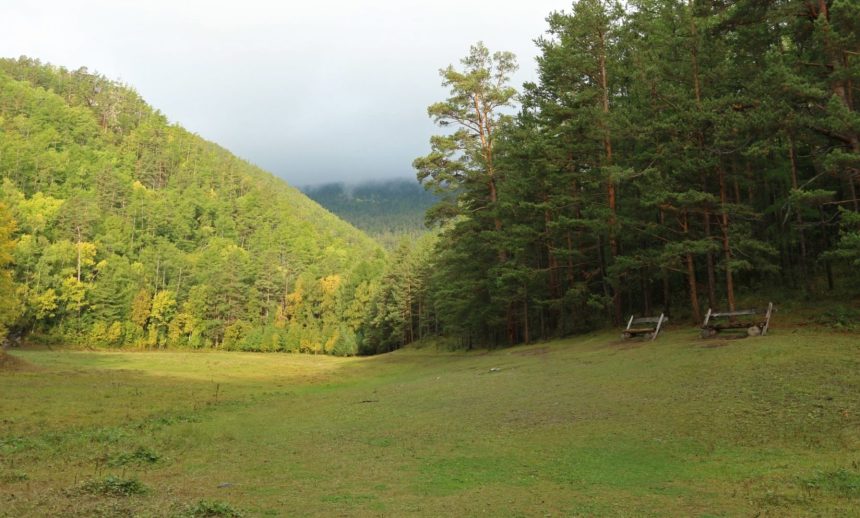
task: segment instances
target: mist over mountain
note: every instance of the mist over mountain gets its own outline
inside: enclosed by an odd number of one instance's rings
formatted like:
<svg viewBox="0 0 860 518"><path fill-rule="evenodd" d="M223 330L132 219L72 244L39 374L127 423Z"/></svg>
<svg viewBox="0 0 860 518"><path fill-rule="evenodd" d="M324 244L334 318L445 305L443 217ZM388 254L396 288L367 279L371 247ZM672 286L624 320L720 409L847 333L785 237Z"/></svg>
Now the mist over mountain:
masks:
<svg viewBox="0 0 860 518"><path fill-rule="evenodd" d="M426 210L437 202L436 196L427 190L416 181L404 178L385 180L375 180L356 183L337 182L303 187L302 191L309 197L333 213L374 237L390 249L403 237L416 237L426 232L427 228L424 223Z"/></svg>

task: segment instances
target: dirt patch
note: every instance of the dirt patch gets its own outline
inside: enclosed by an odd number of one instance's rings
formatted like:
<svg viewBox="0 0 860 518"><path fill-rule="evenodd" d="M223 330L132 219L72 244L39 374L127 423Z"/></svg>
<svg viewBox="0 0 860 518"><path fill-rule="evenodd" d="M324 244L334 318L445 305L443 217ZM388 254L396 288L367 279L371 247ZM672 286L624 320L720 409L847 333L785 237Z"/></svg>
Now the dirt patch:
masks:
<svg viewBox="0 0 860 518"><path fill-rule="evenodd" d="M521 351L515 351L510 354L520 356L539 356L548 354L550 351L550 347L540 347Z"/></svg>
<svg viewBox="0 0 860 518"><path fill-rule="evenodd" d="M707 349L724 347L730 345L730 341L722 339L724 340L711 340L704 342L706 343L696 344L701 348L705 348Z"/></svg>
<svg viewBox="0 0 860 518"><path fill-rule="evenodd" d="M624 350L637 349L643 347L652 341L649 340L639 339L630 339L626 340L616 340L608 343L606 348L611 348L615 350Z"/></svg>
<svg viewBox="0 0 860 518"><path fill-rule="evenodd" d="M29 370L33 368L33 366L27 362L1 351L0 352L0 372L7 372Z"/></svg>

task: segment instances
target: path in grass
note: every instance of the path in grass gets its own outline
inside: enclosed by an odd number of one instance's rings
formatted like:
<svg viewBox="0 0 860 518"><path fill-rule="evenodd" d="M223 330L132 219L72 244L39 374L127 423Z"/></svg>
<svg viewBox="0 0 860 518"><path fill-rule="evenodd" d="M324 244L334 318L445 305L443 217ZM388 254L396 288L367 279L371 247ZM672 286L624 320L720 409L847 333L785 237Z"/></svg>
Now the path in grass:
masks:
<svg viewBox="0 0 860 518"><path fill-rule="evenodd" d="M490 515L494 516L631 515L847 514L860 505L860 354L858 336L803 331L740 341L699 341L689 332L676 331L648 344L619 343L607 334L493 352L450 353L414 349L368 359L220 353L114 353L16 352L34 367L1 374L0 509L15 516L57 511L84 516L132 511L159 516L187 512L200 500L220 502L251 515ZM79 489L92 480L102 484L109 475L143 483L146 493L125 495Z"/></svg>

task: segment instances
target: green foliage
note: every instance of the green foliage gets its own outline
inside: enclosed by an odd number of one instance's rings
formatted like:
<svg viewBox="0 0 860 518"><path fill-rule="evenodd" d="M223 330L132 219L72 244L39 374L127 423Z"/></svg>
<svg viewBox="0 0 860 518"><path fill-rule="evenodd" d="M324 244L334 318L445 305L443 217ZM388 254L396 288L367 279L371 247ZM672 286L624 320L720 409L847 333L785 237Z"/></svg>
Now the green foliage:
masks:
<svg viewBox="0 0 860 518"><path fill-rule="evenodd" d="M15 281L22 287L19 304L13 296L2 297L1 321L59 342L102 347L217 347L246 350L288 350L287 335L301 334L305 342L294 349L330 353L337 341L327 344L341 326L350 325L349 344L357 331L355 315L347 317L343 309L351 305L359 285L367 286L380 271L384 256L378 245L286 184L173 123L144 103L132 89L81 69L70 71L25 58L0 60L0 199L12 213L0 212L0 283ZM289 323L281 319L297 290L304 292L304 306L295 308ZM339 344L337 350L349 355L356 346ZM17 291L4 283L2 292L11 294ZM17 230L10 224L12 216L21 222ZM6 270L15 262L11 278ZM19 242L13 253L10 243Z"/></svg>
<svg viewBox="0 0 860 518"><path fill-rule="evenodd" d="M428 234L414 244L404 240L392 254L368 303L369 307L366 311L366 323L362 328L365 334L360 352L367 354L388 352L419 339L434 331L434 307L428 292L428 287L430 280L430 253L436 241L436 235ZM354 337L346 340L344 347L356 341Z"/></svg>
<svg viewBox="0 0 860 518"><path fill-rule="evenodd" d="M840 212L841 218L839 239L836 248L827 255L835 259L844 261L855 267L860 267L860 212L855 212L840 208Z"/></svg>
<svg viewBox="0 0 860 518"><path fill-rule="evenodd" d="M860 310L852 307L841 305L834 305L821 312L815 319L817 323L837 329L846 330L850 331L860 329Z"/></svg>

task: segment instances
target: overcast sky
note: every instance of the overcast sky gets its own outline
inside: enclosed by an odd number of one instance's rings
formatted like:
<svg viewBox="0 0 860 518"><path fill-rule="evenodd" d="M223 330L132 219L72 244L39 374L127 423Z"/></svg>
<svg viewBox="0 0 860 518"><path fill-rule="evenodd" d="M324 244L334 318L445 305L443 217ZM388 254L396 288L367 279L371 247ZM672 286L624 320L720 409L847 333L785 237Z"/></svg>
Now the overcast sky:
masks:
<svg viewBox="0 0 860 518"><path fill-rule="evenodd" d="M521 67L514 85L534 79L534 39L545 31L548 12L570 8L567 0L375 0L367 1L325 0L296 2L147 0L31 1L1 0L0 5L0 55L7 58L25 55L70 68L83 66L133 86L151 104L174 121L296 185L413 176L411 161L429 150L428 138L436 129L426 115L426 106L445 97L437 70L462 58L472 43L482 39L491 51L510 50L518 56Z"/></svg>

